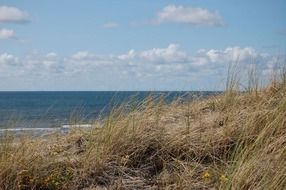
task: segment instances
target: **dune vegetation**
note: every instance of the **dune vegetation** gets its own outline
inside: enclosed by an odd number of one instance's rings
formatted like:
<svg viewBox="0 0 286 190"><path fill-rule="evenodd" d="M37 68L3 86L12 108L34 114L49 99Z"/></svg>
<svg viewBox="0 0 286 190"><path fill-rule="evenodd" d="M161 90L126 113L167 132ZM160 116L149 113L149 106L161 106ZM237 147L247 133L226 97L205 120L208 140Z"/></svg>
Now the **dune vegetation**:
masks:
<svg viewBox="0 0 286 190"><path fill-rule="evenodd" d="M41 189L45 190L62 189L191 189L264 189L281 190L286 188L286 75L276 76L267 87L259 88L253 69L250 74L248 89L241 91L237 90L238 81L236 75L229 73L226 91L222 94L204 99L193 99L189 101L178 100L168 103L161 99L148 98L140 103L131 101L114 109L108 116L95 122L92 128L83 130L75 129L67 134L56 134L43 138L31 138L27 135L16 138L8 134L1 140L0 151L0 189Z"/></svg>

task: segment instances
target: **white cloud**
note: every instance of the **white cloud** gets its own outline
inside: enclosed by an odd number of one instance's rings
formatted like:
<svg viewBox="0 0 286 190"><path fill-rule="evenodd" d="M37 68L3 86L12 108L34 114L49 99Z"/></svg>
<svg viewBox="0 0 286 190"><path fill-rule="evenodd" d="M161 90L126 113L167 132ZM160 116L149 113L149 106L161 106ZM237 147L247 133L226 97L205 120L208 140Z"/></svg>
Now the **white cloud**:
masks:
<svg viewBox="0 0 286 190"><path fill-rule="evenodd" d="M119 24L114 22L110 22L103 24L102 27L105 28L115 28L119 26Z"/></svg>
<svg viewBox="0 0 286 190"><path fill-rule="evenodd" d="M153 49L140 52L139 55L140 58L154 62L170 63L179 62L185 62L189 59L188 58L187 54L179 49L179 45L177 44L171 44L166 48L153 48Z"/></svg>
<svg viewBox="0 0 286 190"><path fill-rule="evenodd" d="M254 49L250 47L243 48L237 47L228 47L230 48L226 48L223 53L227 56L228 60L236 61L234 60L241 61L250 60L252 58L256 58L258 55L255 49Z"/></svg>
<svg viewBox="0 0 286 190"><path fill-rule="evenodd" d="M172 5L168 5L158 12L154 22L159 24L168 22L179 23L197 25L219 26L223 26L224 22L221 16L216 12L212 12L208 10L203 8L193 7L188 7Z"/></svg>
<svg viewBox="0 0 286 190"><path fill-rule="evenodd" d="M228 47L222 50L218 49L202 49L193 54L181 50L177 44L171 44L165 48L157 48L141 51L130 50L129 52L118 56L118 59L132 67L137 69L136 72L141 72L141 76L144 76L144 73L148 73L148 75L155 75L164 77L173 76L189 76L206 77L215 76L219 77L227 75L225 71L230 63L237 62L239 63L242 70L246 70L248 66L254 63L258 63L258 66L261 72L262 70L269 69L269 65L274 65L271 62L273 56L257 52L253 47L244 47L244 48L236 46L232 47Z"/></svg>
<svg viewBox="0 0 286 190"><path fill-rule="evenodd" d="M210 50L203 49L199 50L194 54L191 54L181 50L179 44L170 44L165 48L155 48L136 52L135 50L131 50L125 54L119 55L117 58L120 60L130 62L130 61L140 63L165 64L186 64L198 67L201 67L205 65L211 65L225 64L230 63L235 61L244 62L248 62L261 56L265 54L259 54L254 48L248 47L243 48L236 46L232 47L228 47L223 50L210 49Z"/></svg>
<svg viewBox="0 0 286 190"><path fill-rule="evenodd" d="M45 57L50 58L56 58L57 56L57 54L53 52L51 52L45 55L47 56Z"/></svg>
<svg viewBox="0 0 286 190"><path fill-rule="evenodd" d="M18 58L13 55L6 53L2 53L4 54L0 54L0 66L3 65L14 65L18 64Z"/></svg>
<svg viewBox="0 0 286 190"><path fill-rule="evenodd" d="M177 44L169 44L167 48L155 48L138 52L133 51L135 50L131 50L126 54L119 55L118 58L122 60L139 59L145 61L156 63L174 63L185 62L188 60L188 56L186 52L181 51L179 45Z"/></svg>
<svg viewBox="0 0 286 190"><path fill-rule="evenodd" d="M19 9L15 7L4 6L0 6L0 24L1 22L4 23L8 22L17 23L21 23L29 21L29 16L27 12Z"/></svg>
<svg viewBox="0 0 286 190"><path fill-rule="evenodd" d="M75 86L86 88L99 87L95 90L138 90L143 89L148 90L152 89L161 90L181 90L191 82L194 88L208 90L217 84L222 84L223 77L225 77L228 64L237 60L240 62L241 68L247 68L247 66L253 63L252 60L257 61L257 67L262 76L268 75L277 61L274 56L261 53L250 47L228 47L224 49L202 49L192 53L182 50L178 44L171 44L164 48L153 48L140 51L130 50L126 54L116 55L100 55L86 51L80 51L72 55L65 57L58 55L53 52L42 55L38 53L34 53L20 58L7 53L0 54L0 73L1 81L7 81L9 84L9 80L16 77L21 78L25 78L30 81L41 81L48 84L54 81L54 85L59 85L58 90L64 90L60 87L70 88L67 90L73 90Z"/></svg>
<svg viewBox="0 0 286 190"><path fill-rule="evenodd" d="M0 29L0 39L12 39L16 37L15 34L14 30L8 29L2 28L4 29Z"/></svg>
<svg viewBox="0 0 286 190"><path fill-rule="evenodd" d="M119 59L122 60L127 60L132 59L136 56L135 51L136 50L131 49L133 50L129 50L127 54L123 54L118 56Z"/></svg>
<svg viewBox="0 0 286 190"><path fill-rule="evenodd" d="M208 63L209 62L216 63L229 63L237 61L240 62L251 61L252 59L256 59L259 55L256 50L250 47L247 47L243 48L236 46L232 47L227 47L226 49L222 50L218 50L212 49L208 50L202 49L197 52L197 55L201 55L202 57L207 58ZM260 55L261 57L262 55L262 54Z"/></svg>
<svg viewBox="0 0 286 190"><path fill-rule="evenodd" d="M82 51L78 52L72 55L71 57L72 59L81 60L89 58L90 56L89 52L85 51Z"/></svg>

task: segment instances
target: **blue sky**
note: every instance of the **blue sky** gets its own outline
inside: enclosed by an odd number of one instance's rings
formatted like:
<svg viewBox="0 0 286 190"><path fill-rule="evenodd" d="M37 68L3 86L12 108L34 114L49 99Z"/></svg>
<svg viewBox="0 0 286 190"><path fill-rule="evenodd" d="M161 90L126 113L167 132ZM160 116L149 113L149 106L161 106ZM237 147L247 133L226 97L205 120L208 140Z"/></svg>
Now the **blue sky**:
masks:
<svg viewBox="0 0 286 190"><path fill-rule="evenodd" d="M194 0L160 1L142 0L102 1L88 0L84 1L52 0L47 1L25 0L1 0L0 5L0 90L213 90L222 89L227 65L237 59L241 62L242 68L246 68L254 62L258 65L262 78L270 73L277 59L277 55L284 55L286 43L286 2L282 0L235 0Z"/></svg>

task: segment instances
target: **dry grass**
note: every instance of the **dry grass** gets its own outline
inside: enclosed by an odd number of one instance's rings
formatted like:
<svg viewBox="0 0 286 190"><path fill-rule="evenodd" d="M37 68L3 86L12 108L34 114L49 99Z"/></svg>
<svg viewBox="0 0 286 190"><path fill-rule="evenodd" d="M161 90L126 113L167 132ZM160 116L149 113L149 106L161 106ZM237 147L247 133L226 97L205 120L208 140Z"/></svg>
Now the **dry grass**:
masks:
<svg viewBox="0 0 286 190"><path fill-rule="evenodd" d="M168 105L163 101L155 101L150 97L139 105L131 102L116 109L106 118L95 123L91 130L74 130L66 135L53 135L46 138L38 138L20 137L16 142L12 136L7 135L2 141L0 147L0 189L161 189L286 189L286 89L284 83L251 93L228 93L203 100L188 102L175 101Z"/></svg>

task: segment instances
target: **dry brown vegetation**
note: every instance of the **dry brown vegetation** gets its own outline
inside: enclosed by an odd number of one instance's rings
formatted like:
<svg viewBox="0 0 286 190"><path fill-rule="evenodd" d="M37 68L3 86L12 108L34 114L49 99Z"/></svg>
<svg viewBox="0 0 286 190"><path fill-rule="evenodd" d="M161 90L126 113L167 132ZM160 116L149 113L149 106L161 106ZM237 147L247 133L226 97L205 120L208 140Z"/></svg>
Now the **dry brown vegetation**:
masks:
<svg viewBox="0 0 286 190"><path fill-rule="evenodd" d="M135 106L132 102L125 104L111 112L109 116L95 123L91 129L87 130L75 129L66 135L57 134L44 138L37 138L21 137L16 140L9 134L2 140L0 147L0 189L122 189L278 189L286 189L286 90L284 81L280 83L276 82L262 90L251 90L241 93L231 88L222 95L200 100L185 102L179 100L168 104L162 100L158 102L150 97L140 104Z"/></svg>

